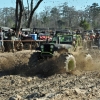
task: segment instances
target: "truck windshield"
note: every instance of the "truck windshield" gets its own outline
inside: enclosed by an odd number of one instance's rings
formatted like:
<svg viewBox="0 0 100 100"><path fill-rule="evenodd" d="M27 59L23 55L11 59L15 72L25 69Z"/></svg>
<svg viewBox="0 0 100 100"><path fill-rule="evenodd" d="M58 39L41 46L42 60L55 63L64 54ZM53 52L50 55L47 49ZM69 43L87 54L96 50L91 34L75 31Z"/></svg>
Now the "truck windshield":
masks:
<svg viewBox="0 0 100 100"><path fill-rule="evenodd" d="M60 36L60 42L71 42L72 40L72 36Z"/></svg>
<svg viewBox="0 0 100 100"><path fill-rule="evenodd" d="M62 42L72 42L73 39L71 35L67 35L65 36L64 36L53 37L52 41L54 42L59 40L57 40L58 38L59 37L61 43Z"/></svg>

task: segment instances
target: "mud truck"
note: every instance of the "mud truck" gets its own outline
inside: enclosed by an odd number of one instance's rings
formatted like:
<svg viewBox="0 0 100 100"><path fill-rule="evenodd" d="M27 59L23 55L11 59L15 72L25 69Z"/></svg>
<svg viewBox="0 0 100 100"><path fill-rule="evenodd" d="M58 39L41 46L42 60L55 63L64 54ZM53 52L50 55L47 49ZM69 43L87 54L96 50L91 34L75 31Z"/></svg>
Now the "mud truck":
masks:
<svg viewBox="0 0 100 100"><path fill-rule="evenodd" d="M47 39L46 43L41 44L36 50L41 51L36 54L38 54L37 57L38 55L38 60L43 59L48 59L62 55L63 57L64 55L65 62L65 66L64 66L66 69L66 71L70 71L74 69L76 66L76 62L74 57L72 53L73 49L74 51L73 40L73 35L72 35L66 34L68 35L62 35L54 36L52 39L52 41L48 41Z"/></svg>
<svg viewBox="0 0 100 100"><path fill-rule="evenodd" d="M58 63L59 65L61 60L62 60L61 64L63 62L64 64L63 65L66 70L66 72L68 72L74 70L76 67L76 62L75 53L73 53L78 51L76 51L78 47L79 50L79 47L82 48L81 39L82 39L80 35L73 36L73 34L64 34L60 33L62 34L56 34L52 39L52 41L48 41L47 39L46 43L41 44L36 50L40 52L37 52L37 54L38 60L43 59L45 59L42 61L46 61L47 60L48 62L48 59L51 59L55 57L59 57L60 60L57 61L59 61ZM90 55L88 55L88 58L86 55L86 60L87 58L92 59ZM73 42L75 39L75 43L73 46ZM77 37L76 38L76 39L73 38Z"/></svg>

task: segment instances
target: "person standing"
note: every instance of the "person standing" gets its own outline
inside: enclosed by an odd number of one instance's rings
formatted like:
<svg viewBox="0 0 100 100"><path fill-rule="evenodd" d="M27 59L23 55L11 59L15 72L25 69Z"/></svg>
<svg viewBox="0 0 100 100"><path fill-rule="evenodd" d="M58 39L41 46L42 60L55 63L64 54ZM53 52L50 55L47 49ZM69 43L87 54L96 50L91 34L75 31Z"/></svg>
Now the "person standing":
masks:
<svg viewBox="0 0 100 100"><path fill-rule="evenodd" d="M3 53L4 51L4 43L3 45L4 41L3 43L4 37L4 35L2 31L2 28L0 26L0 48L2 51Z"/></svg>
<svg viewBox="0 0 100 100"><path fill-rule="evenodd" d="M13 53L14 51L14 49L12 37L12 29L9 29L7 35L8 38L7 41L8 39L7 44L8 51L9 53L11 49Z"/></svg>

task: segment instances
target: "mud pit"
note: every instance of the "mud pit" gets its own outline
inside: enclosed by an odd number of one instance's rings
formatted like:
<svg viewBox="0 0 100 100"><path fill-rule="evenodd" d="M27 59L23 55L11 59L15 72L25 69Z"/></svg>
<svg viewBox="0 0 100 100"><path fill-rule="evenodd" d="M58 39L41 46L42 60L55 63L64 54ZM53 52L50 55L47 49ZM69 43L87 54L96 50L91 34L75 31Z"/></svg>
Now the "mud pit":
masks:
<svg viewBox="0 0 100 100"><path fill-rule="evenodd" d="M84 99L85 100L88 98L89 100L93 100L93 97L95 100L99 100L100 98L100 94L96 94L100 92L99 90L100 87L98 83L100 82L100 73L97 71L100 71L100 61L99 63L100 55L99 50L93 50L89 51L93 58L93 62L95 62L90 66L86 67L84 66L83 55L79 57L75 56L77 64L76 62L76 64L77 66L75 70L70 73L66 73L64 69L62 67L64 63L61 62L61 59L55 60L55 59L43 62L43 64L41 60L39 65L36 61L37 60L33 54L33 51L24 51L13 53L4 53L6 54L1 53L0 56L0 76L1 74L0 81L0 91L1 89L0 96L0 100L17 100L15 99L22 100L36 99L39 100L67 100L65 99L72 100L80 100ZM38 64L38 69L37 69L36 65ZM48 75L47 76L49 77L42 77L44 76ZM48 74L48 70L49 68L49 72ZM56 75L55 73L56 71ZM42 76L41 74L42 72Z"/></svg>
<svg viewBox="0 0 100 100"><path fill-rule="evenodd" d="M65 73L66 71L66 69L64 68L66 60L66 55L62 55L58 57L53 57L55 58L44 60L46 61L42 60L38 61L37 58L36 52L35 51L25 50L27 51L23 51L14 53L1 53L0 56L0 71L2 72L6 72L8 74L16 74L31 75L33 75L31 76L40 74L46 76L46 75L48 76L52 75L56 73ZM91 54L93 59L93 63L89 62L88 61L86 65L84 58L85 58L85 53L75 54L74 55L76 62L76 66L75 70L79 70L80 71L84 70L86 71L99 70L99 66L100 64L98 58L99 60L100 53L97 51L91 50L90 53Z"/></svg>
<svg viewBox="0 0 100 100"><path fill-rule="evenodd" d="M51 75L54 75L56 73L65 73L66 71L66 69L62 67L66 66L65 65L64 61L66 60L66 55L62 55L58 57L55 57L51 59L43 60L39 60L38 62L36 52L26 51L22 51L24 52L11 53L1 54L0 57L0 68L2 73L13 74L17 74L30 76L31 74L31 76L36 75L41 75L41 77L44 76L42 77L47 77Z"/></svg>

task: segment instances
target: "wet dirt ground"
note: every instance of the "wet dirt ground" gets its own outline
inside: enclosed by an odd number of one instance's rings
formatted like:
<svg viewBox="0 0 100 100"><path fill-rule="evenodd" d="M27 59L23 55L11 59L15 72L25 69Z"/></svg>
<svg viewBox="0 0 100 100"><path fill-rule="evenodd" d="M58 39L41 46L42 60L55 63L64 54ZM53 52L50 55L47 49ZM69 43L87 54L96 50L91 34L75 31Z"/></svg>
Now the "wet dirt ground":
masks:
<svg viewBox="0 0 100 100"><path fill-rule="evenodd" d="M77 66L77 68L73 71L69 73L61 71L63 73L57 73L44 77L42 75L38 74L31 74L34 73L34 68L31 69L32 63L35 67L36 65L36 63L33 64L33 60L32 59L36 60L35 57L36 56L32 56L34 51L24 51L12 53L0 53L0 100L100 100L100 71L100 61L99 63L100 55L100 51L98 50L91 50L87 51L92 55L93 60L93 64L91 66L85 67L81 56L77 58L76 56ZM49 66L53 64L48 63L44 65L47 66Z"/></svg>

